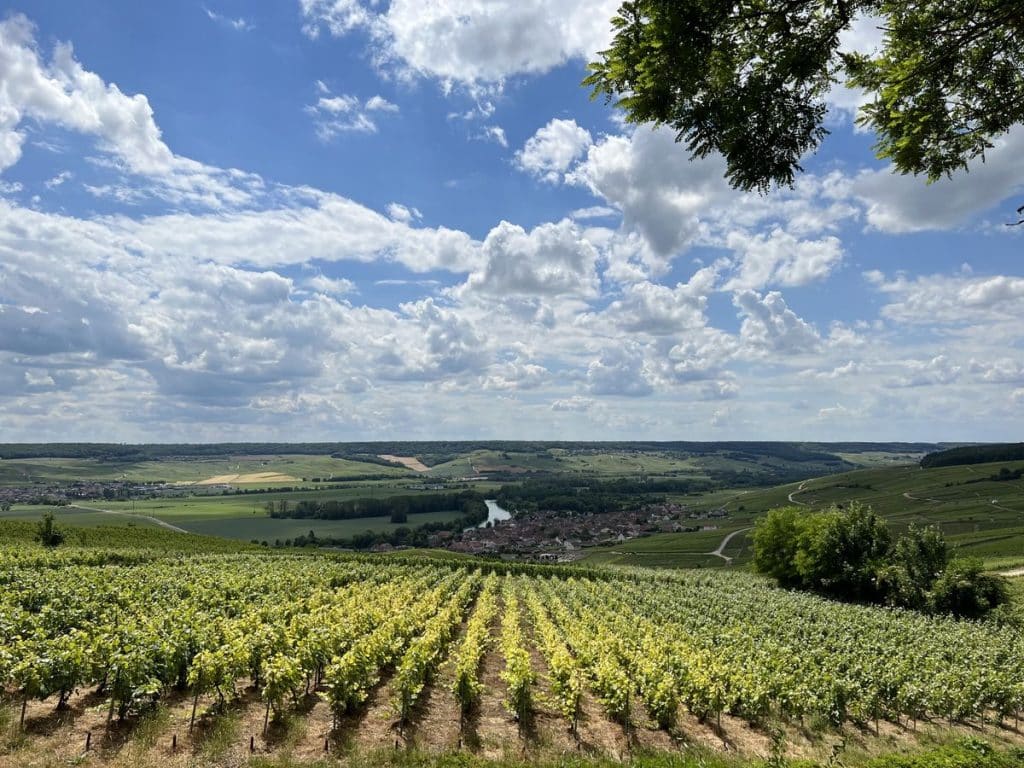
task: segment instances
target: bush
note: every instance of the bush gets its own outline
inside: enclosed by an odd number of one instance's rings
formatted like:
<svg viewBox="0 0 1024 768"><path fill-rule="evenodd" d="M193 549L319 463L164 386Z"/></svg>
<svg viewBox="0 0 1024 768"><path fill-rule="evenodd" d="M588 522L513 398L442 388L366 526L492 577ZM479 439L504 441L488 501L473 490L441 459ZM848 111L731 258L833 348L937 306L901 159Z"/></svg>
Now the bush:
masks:
<svg viewBox="0 0 1024 768"><path fill-rule="evenodd" d="M1006 582L999 576L982 573L983 566L981 561L976 559L953 559L932 586L931 602L935 611L965 618L979 618L987 614L994 608L1007 602L1009 598Z"/></svg>

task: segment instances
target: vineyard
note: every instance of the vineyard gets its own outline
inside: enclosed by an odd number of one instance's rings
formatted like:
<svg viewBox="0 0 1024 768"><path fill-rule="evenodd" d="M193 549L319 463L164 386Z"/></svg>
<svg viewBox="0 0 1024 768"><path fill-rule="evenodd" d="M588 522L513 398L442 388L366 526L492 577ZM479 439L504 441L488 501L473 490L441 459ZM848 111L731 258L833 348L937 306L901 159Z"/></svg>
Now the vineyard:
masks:
<svg viewBox="0 0 1024 768"><path fill-rule="evenodd" d="M595 753L621 757L632 749L675 750L694 743L767 755L779 733L807 731L872 734L960 727L1011 737L1024 703L1024 635L1016 628L928 617L908 612L838 604L773 588L743 573L641 573L425 560L390 561L240 553L203 555L77 551L47 554L38 549L0 553L0 673L11 732L0 761L26 766L41 749L46 759L103 761L123 750L130 734L149 722L147 746L162 762L202 754L230 721L232 748L263 756L287 750L296 757L323 758L357 748L425 747L493 755L521 752L537 741L554 751Z"/></svg>

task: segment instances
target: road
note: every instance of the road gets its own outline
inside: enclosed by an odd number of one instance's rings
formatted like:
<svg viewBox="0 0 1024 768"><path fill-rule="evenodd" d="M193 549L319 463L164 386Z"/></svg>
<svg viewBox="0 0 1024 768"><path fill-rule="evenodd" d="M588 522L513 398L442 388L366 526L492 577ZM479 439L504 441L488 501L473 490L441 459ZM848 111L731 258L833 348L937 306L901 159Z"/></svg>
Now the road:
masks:
<svg viewBox="0 0 1024 768"><path fill-rule="evenodd" d="M724 550L734 536L752 529L747 527L732 532L726 536L724 538L716 550L705 554L719 557L729 562L734 558L724 555Z"/></svg>
<svg viewBox="0 0 1024 768"><path fill-rule="evenodd" d="M68 507L90 512L97 512L130 518L134 518L146 520L166 529L183 534L187 534L191 532L151 516L142 515L115 510L103 509L89 507L73 504L68 505Z"/></svg>

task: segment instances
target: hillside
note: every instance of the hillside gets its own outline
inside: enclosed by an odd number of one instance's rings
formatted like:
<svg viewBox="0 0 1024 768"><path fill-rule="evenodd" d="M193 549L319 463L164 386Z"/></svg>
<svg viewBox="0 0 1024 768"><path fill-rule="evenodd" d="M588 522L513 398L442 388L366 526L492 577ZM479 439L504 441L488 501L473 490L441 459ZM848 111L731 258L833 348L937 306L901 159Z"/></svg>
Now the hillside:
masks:
<svg viewBox="0 0 1024 768"><path fill-rule="evenodd" d="M723 516L700 522L714 529L692 533L666 533L656 534L593 551L588 562L667 567L717 567L747 562L752 555L748 534L758 515L774 507L793 505L816 509L857 501L870 505L899 533L911 524L938 526L960 554L980 557L994 570L1024 565L1024 480L1019 472L1024 466L1024 461L930 468L909 464L867 468L761 489L733 489L670 497L694 513L715 513ZM725 558L712 554L731 533L735 533L721 553Z"/></svg>

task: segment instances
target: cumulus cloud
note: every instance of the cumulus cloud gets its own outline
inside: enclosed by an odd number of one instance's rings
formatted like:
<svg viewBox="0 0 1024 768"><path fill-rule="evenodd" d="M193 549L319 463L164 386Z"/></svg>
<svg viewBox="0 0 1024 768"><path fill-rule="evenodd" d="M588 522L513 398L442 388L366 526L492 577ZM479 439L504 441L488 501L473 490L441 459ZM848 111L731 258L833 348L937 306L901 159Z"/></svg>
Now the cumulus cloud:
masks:
<svg viewBox="0 0 1024 768"><path fill-rule="evenodd" d="M553 119L527 140L522 149L516 153L515 161L519 168L548 182L555 183L559 181L564 173L586 150L593 142L591 134L573 120Z"/></svg>
<svg viewBox="0 0 1024 768"><path fill-rule="evenodd" d="M900 322L924 325L963 325L982 322L1014 322L1024 314L1024 277L1004 275L976 276L970 274L905 276L899 275L890 279L880 272L874 271L865 274L869 283L890 299L881 311L883 316Z"/></svg>
<svg viewBox="0 0 1024 768"><path fill-rule="evenodd" d="M472 84L501 81L513 75L546 72L574 58L589 58L606 47L611 38L610 20L619 6L617 0L600 0L597 4L583 0L523 0L513 3L500 3L489 0L393 0L381 11L377 3L354 0L299 0L306 34L315 38L324 30L336 37L365 26L378 42L380 60L396 62L403 70L447 82Z"/></svg>
<svg viewBox="0 0 1024 768"><path fill-rule="evenodd" d="M638 232L656 253L663 256L679 252L701 233L701 217L732 200L738 194L731 190L723 177L725 165L717 156L690 162L688 155L675 141L672 130L640 127L629 136L609 136L590 146L584 159L567 174L568 182L583 186L623 212L624 230Z"/></svg>
<svg viewBox="0 0 1024 768"><path fill-rule="evenodd" d="M733 302L743 316L740 337L753 348L789 355L799 355L815 351L820 343L820 337L813 327L791 310L780 293L773 291L763 295L751 290L744 290L734 294Z"/></svg>
<svg viewBox="0 0 1024 768"><path fill-rule="evenodd" d="M307 279L303 283L304 286L314 291L326 294L338 295L338 296L357 292L356 284L352 281L346 278L330 278L321 274Z"/></svg>
<svg viewBox="0 0 1024 768"><path fill-rule="evenodd" d="M599 358L594 360L589 364L586 374L587 389L592 395L615 395L631 397L639 397L649 395L654 391L649 371L645 363L643 351L639 345L629 344L623 346L603 350Z"/></svg>
<svg viewBox="0 0 1024 768"><path fill-rule="evenodd" d="M603 316L613 322L618 329L630 333L643 333L657 336L674 335L705 326L707 301L716 280L717 270L712 266L697 271L687 283L678 283L674 288L645 281L629 285L624 288L623 298L613 302L603 311Z"/></svg>
<svg viewBox="0 0 1024 768"><path fill-rule="evenodd" d="M599 280L596 270L598 252L581 234L574 223L568 219L560 222L541 225L528 232L521 227L504 221L489 232L482 245L482 265L470 275L465 287L469 291L494 296L596 296L599 289Z"/></svg>
<svg viewBox="0 0 1024 768"><path fill-rule="evenodd" d="M799 286L826 278L841 262L843 250L840 240L833 236L811 241L799 240L791 234L777 228L766 234L750 234L743 232L731 232L727 238L727 245L737 253L739 265L737 274L724 286L729 290L759 289L769 285L782 286Z"/></svg>

